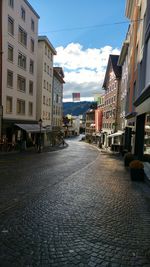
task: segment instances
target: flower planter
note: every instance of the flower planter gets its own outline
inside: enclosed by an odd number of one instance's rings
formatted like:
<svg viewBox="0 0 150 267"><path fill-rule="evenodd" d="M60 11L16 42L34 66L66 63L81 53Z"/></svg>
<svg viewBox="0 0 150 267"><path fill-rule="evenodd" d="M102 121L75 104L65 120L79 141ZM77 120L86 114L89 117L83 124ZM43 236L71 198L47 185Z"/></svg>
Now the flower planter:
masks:
<svg viewBox="0 0 150 267"><path fill-rule="evenodd" d="M142 167L141 169L137 169L131 168L130 170L131 180L134 181L144 181L144 170Z"/></svg>

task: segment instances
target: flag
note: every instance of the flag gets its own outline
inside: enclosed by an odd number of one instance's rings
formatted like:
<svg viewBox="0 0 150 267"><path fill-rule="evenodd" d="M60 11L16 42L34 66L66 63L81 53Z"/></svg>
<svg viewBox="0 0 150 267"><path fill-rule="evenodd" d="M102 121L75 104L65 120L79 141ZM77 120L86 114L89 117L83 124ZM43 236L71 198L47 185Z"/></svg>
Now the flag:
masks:
<svg viewBox="0 0 150 267"><path fill-rule="evenodd" d="M72 96L73 102L76 101L80 101L80 93L72 93Z"/></svg>

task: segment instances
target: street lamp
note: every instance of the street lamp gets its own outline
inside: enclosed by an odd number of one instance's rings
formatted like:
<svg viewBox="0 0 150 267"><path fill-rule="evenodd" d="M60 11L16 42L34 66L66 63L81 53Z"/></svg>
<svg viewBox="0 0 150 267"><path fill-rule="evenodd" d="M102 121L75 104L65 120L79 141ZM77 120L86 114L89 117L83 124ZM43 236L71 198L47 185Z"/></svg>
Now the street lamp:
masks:
<svg viewBox="0 0 150 267"><path fill-rule="evenodd" d="M42 125L42 119L40 118L38 122L39 123L40 131L39 143L39 147L38 152L41 153L42 137L41 133Z"/></svg>

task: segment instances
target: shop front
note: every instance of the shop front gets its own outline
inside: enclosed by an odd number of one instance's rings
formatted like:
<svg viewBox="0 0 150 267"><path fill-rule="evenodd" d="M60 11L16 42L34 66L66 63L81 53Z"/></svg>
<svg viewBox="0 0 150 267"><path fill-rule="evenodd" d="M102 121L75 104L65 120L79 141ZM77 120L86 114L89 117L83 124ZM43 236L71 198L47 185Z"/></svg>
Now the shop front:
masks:
<svg viewBox="0 0 150 267"><path fill-rule="evenodd" d="M136 154L138 158L142 160L144 154L150 154L150 87L149 85L142 93L135 103L137 114L138 114L136 120L136 129L135 148L135 156Z"/></svg>

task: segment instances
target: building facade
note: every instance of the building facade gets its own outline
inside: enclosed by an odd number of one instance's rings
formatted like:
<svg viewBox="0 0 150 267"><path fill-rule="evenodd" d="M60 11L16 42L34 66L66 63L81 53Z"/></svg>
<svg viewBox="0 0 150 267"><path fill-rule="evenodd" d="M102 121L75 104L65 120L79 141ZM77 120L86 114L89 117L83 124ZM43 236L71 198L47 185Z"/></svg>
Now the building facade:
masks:
<svg viewBox="0 0 150 267"><path fill-rule="evenodd" d="M2 138L6 138L10 141L15 140L20 132L14 130L15 125L24 123L31 124L36 123L36 105L37 85L36 81L37 77L37 67L38 31L38 23L39 17L27 0L15 0L17 1L10 0L8 1L2 0L2 63L2 74L1 104L3 107L3 115Z"/></svg>
<svg viewBox="0 0 150 267"><path fill-rule="evenodd" d="M138 65L139 76L138 83L138 90L135 102L134 103L136 111L136 124L135 147L135 153L138 157L139 159L143 159L143 155L146 154L150 154L150 2L149 0L147 1L139 1L140 11L140 15L141 23L139 26L140 44L140 48L139 53L140 53Z"/></svg>
<svg viewBox="0 0 150 267"><path fill-rule="evenodd" d="M97 108L95 111L95 130L97 135L99 136L102 129L103 118L103 114L104 102L105 96L104 94L100 94L98 97Z"/></svg>
<svg viewBox="0 0 150 267"><path fill-rule="evenodd" d="M56 51L46 36L39 36L38 39L38 61L37 82L37 120L42 119L43 126L47 128L52 129L52 112L53 112L52 108L53 88L53 58L55 54L56 56Z"/></svg>
<svg viewBox="0 0 150 267"><path fill-rule="evenodd" d="M136 119L136 112L134 104L137 95L138 85L138 70L137 65L139 58L139 39L140 35L138 34L139 30L138 31L140 24L141 26L140 17L140 12L141 12L140 8L139 1L135 0L127 0L125 13L127 18L131 21L129 31L130 41L129 39L128 58L129 62L128 69L128 85L126 97L126 112L125 116L126 120L126 125L125 140L126 148L133 153L134 153L135 138L135 133L136 127L135 129Z"/></svg>
<svg viewBox="0 0 150 267"><path fill-rule="evenodd" d="M53 129L57 128L60 129L62 128L63 120L63 84L65 83L64 78L64 73L62 68L60 67L54 67L53 70L53 114L52 121Z"/></svg>
<svg viewBox="0 0 150 267"><path fill-rule="evenodd" d="M109 58L105 76L104 80L103 87L105 91L105 98L103 112L103 120L102 135L103 145L106 147L110 147L113 143L117 141L117 134L115 134L115 138L113 138L113 134L117 132L119 137L120 136L120 132L118 132L120 130L120 92L121 72L121 67L117 65L119 57L118 55L110 55Z"/></svg>
<svg viewBox="0 0 150 267"><path fill-rule="evenodd" d="M96 135L95 128L95 109L89 109L86 113L86 117L85 132L85 136L88 141L89 139L89 142L92 142Z"/></svg>

